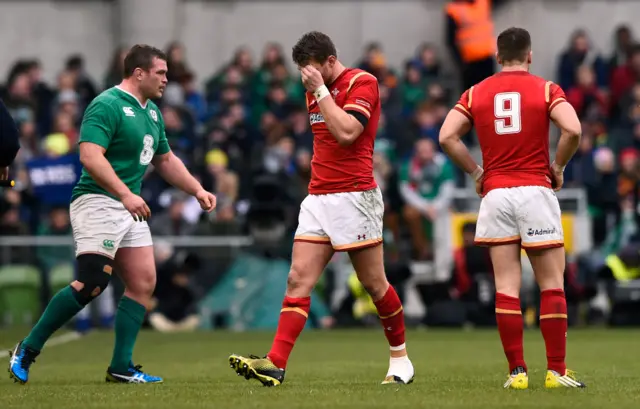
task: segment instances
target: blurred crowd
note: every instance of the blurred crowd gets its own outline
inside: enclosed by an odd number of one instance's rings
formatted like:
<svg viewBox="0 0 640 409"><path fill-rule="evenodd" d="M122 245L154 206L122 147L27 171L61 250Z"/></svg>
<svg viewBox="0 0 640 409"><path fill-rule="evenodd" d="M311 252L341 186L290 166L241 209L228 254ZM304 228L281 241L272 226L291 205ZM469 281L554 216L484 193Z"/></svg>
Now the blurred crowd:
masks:
<svg viewBox="0 0 640 409"><path fill-rule="evenodd" d="M167 45L169 84L160 103L170 145L204 184L218 195L218 208L213 217L204 217L192 199L173 190L151 170L146 174L142 195L152 209L151 230L156 235L240 234L250 231L251 220L258 222L273 217L283 222L288 233L295 229L298 205L306 194L313 144L304 99L304 89L286 51L277 43L267 43L259 59L244 47L236 51L231 60L209 78L197 78L189 65L188 50L178 42ZM383 110L375 146L374 172L386 200L386 241L392 247L402 248L402 242L414 260L432 259L432 221L449 207L454 186L464 186L465 179L441 153L437 141L440 125L461 90L459 79L441 66L442 50L425 42L399 67L390 67L381 44L369 43L356 65L378 77ZM69 235L68 198L79 173L77 139L84 109L99 92L120 82L125 48L115 50L103 81L88 76L82 55L70 55L53 85L42 81L42 67L37 60L20 60L12 66L0 94L20 127L22 149L12 171L17 187L3 192L0 207L0 235ZM614 33L616 47L612 50L595 50L585 31L575 31L558 60L556 81L564 90L583 121L583 139L578 153L566 170L566 185L586 188L594 224L593 235L596 246L607 242L607 231L629 219L623 215L632 208L637 189L640 128L640 50L629 27L621 27ZM31 257L30 249L10 253L13 262Z"/></svg>

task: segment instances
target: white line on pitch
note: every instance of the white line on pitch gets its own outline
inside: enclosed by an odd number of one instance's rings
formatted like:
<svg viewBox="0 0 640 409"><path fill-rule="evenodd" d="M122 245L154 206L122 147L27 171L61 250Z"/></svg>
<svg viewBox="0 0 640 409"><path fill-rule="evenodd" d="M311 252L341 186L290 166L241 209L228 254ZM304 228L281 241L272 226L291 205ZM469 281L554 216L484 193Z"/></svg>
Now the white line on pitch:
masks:
<svg viewBox="0 0 640 409"><path fill-rule="evenodd" d="M75 332L70 332L57 336L52 337L45 345L45 347L50 347L65 344L78 340L83 337L80 333L73 331ZM5 350L0 350L0 359L5 358L9 356L9 352Z"/></svg>

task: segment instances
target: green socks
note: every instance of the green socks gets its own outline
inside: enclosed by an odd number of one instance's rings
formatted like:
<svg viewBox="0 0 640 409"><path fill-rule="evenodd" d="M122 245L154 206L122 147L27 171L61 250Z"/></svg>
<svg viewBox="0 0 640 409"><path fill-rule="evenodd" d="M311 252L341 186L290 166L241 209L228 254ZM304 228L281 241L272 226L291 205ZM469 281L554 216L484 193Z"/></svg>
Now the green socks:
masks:
<svg viewBox="0 0 640 409"><path fill-rule="evenodd" d="M123 295L120 301L118 307L115 320L115 345L112 359L110 369L116 372L128 372L132 360L133 350L137 336L142 325L146 312L146 308L137 302Z"/></svg>
<svg viewBox="0 0 640 409"><path fill-rule="evenodd" d="M67 286L61 290L53 297L42 315L27 337L23 342L24 345L36 351L41 351L44 345L51 335L75 316L79 311L83 309L83 306L79 304L75 297L71 286Z"/></svg>
<svg viewBox="0 0 640 409"><path fill-rule="evenodd" d="M116 336L113 356L110 368L117 372L127 372L131 363L133 350L137 336L142 325L146 312L146 307L127 297L122 297L119 304L115 320L115 330ZM30 333L23 341L23 345L37 351L41 351L44 345L51 335L75 316L83 307L75 298L72 288L68 286L61 290L52 298L45 311Z"/></svg>

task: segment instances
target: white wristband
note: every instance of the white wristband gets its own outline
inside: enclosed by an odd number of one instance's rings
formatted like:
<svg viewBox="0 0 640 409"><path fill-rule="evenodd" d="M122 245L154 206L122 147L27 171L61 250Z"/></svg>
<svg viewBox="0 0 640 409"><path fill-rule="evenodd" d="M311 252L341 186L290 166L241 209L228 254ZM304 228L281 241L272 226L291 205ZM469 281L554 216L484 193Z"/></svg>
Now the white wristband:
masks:
<svg viewBox="0 0 640 409"><path fill-rule="evenodd" d="M484 171L482 167L478 166L477 167L470 175L475 179L473 180L478 181L483 175Z"/></svg>
<svg viewBox="0 0 640 409"><path fill-rule="evenodd" d="M313 94L316 99L317 102L319 102L324 98L330 95L330 93L326 85L322 85L322 86L313 91Z"/></svg>

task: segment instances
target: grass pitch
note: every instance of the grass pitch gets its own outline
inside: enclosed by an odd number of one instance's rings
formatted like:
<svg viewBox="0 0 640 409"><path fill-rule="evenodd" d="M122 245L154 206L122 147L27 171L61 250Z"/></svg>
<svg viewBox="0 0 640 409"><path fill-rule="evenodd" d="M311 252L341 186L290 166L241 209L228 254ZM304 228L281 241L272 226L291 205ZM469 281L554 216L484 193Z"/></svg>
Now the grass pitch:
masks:
<svg viewBox="0 0 640 409"><path fill-rule="evenodd" d="M6 372L8 358L2 358L0 385L0 408L36 409L41 408L81 409L102 408L126 409L241 408L313 409L318 408L412 408L519 408L575 408L620 409L640 407L640 361L639 357L640 331L600 330L574 330L569 332L568 363L588 385L586 390L546 390L542 387L545 373L544 343L538 331L532 330L526 333L525 348L530 374L530 390L510 391L501 389L508 372L496 331L449 331L427 330L408 332L408 346L416 371L416 381L409 386L379 385L387 370L387 346L381 330L375 330L304 332L290 360L285 383L281 387L265 388L255 381L247 381L235 375L228 365L227 358L230 353L264 354L270 346L272 334L218 332L168 335L149 332L142 333L135 352L136 363L144 365L144 370L165 377L165 383L160 385L117 385L104 383L104 374L109 362L113 343L113 333L95 332L73 342L46 348L32 368L30 384L21 386L10 381ZM0 330L0 348L9 349L26 331Z"/></svg>

